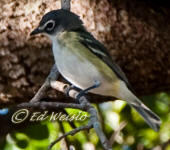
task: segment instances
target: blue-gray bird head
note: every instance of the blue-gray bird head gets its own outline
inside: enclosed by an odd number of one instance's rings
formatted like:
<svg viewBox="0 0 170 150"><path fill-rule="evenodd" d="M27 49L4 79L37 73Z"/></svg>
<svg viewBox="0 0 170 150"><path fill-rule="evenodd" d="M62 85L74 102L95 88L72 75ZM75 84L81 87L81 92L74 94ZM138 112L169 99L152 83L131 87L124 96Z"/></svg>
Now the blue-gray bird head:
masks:
<svg viewBox="0 0 170 150"><path fill-rule="evenodd" d="M60 10L54 10L49 12L43 16L40 22L38 27L33 31L32 31L30 35L34 35L39 33L43 33L49 36L52 36L57 34L58 33L65 31L69 31L83 29L83 23L77 15L69 11L62 9L58 9Z"/></svg>

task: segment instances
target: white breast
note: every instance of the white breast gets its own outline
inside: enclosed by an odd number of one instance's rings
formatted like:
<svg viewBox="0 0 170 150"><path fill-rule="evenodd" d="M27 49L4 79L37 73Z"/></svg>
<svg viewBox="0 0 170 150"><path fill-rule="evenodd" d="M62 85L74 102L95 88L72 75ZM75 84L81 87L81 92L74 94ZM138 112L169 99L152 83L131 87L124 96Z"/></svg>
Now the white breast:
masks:
<svg viewBox="0 0 170 150"><path fill-rule="evenodd" d="M94 81L99 81L101 84L102 85L98 88L90 91L97 94L106 95L110 95L111 91L112 92L111 88L112 84L107 81L102 77L100 73L93 64L85 59L82 58L81 61L79 59L73 52L64 47L61 47L57 42L57 40L55 40L55 43L53 40L53 51L55 62L59 71L63 77L67 80L72 84L77 87L81 89L85 89L91 86L96 82Z"/></svg>
<svg viewBox="0 0 170 150"><path fill-rule="evenodd" d="M56 42L54 45L53 43L53 52L55 60L55 62L57 66L59 71L63 76L65 78L70 82L76 86L83 89L87 87L92 85L95 79L97 80L96 77L100 75L99 74L98 72L91 63L84 59L84 61L80 61L72 52L65 48L61 48Z"/></svg>

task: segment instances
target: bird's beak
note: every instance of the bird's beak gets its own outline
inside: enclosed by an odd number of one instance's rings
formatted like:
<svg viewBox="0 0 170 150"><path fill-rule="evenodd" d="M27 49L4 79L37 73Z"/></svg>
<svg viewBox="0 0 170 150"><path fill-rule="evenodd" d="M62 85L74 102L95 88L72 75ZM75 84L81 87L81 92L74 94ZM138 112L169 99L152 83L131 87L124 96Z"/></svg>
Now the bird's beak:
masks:
<svg viewBox="0 0 170 150"><path fill-rule="evenodd" d="M43 32L38 28L37 28L31 32L30 35L30 36L35 35Z"/></svg>

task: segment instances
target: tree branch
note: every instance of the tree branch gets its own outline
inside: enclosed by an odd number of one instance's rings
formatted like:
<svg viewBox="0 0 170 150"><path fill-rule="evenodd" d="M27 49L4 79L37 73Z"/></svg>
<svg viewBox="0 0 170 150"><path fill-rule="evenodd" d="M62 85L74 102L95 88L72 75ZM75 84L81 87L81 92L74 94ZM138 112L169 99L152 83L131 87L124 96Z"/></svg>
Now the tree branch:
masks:
<svg viewBox="0 0 170 150"><path fill-rule="evenodd" d="M39 102L23 103L18 105L17 108L24 108L22 107L32 108L46 109L54 109L59 110L57 109L71 108L80 109L86 111L91 115L90 118L88 125L77 128L70 132L65 134L61 137L52 143L49 147L50 150L54 144L63 138L68 135L76 134L78 132L82 130L89 129L92 127L94 128L105 150L111 150L111 147L105 135L102 130L98 117L96 109L90 104L85 96L83 96L79 98L79 103L81 104L70 103L66 103L48 102ZM64 93L65 95L67 92L67 85L57 81L50 81L50 83L51 87L60 91ZM69 96L75 99L79 93L79 92L75 90L71 90L69 93Z"/></svg>
<svg viewBox="0 0 170 150"><path fill-rule="evenodd" d="M70 0L61 0L61 8L66 10L70 10L70 6L71 8L70 4Z"/></svg>
<svg viewBox="0 0 170 150"><path fill-rule="evenodd" d="M60 140L61 139L66 136L71 134L70 133L75 133L74 134L81 130L87 129L88 127L88 130L91 125L95 130L102 144L104 149L107 150L111 150L111 147L105 135L102 130L98 117L96 109L89 103L85 96L81 96L83 97L80 97L79 102L82 107L86 111L91 115L90 118L90 120L87 126L81 127L78 128L74 130L69 133L67 133L63 137L59 138ZM74 94L70 96L74 96L75 100L76 98L76 96L80 93L75 91L74 90ZM52 143L52 146L49 147L52 148L52 147L55 143L59 141L58 139ZM66 95L66 90L65 93Z"/></svg>
<svg viewBox="0 0 170 150"><path fill-rule="evenodd" d="M83 106L79 104L71 103L54 102L36 102L34 103L22 103L16 106L18 109L25 108L33 108L33 109L37 108L41 110L49 110L51 109L56 110L58 111L59 109L70 108L85 110L87 109Z"/></svg>
<svg viewBox="0 0 170 150"><path fill-rule="evenodd" d="M83 130L88 130L92 128L92 125L91 124L87 124L89 125L82 126L75 129L71 131L66 133L58 138L53 142L49 145L48 150L49 150L58 142L62 139L69 135L73 135L72 136L77 133Z"/></svg>
<svg viewBox="0 0 170 150"><path fill-rule="evenodd" d="M44 96L46 92L50 87L50 81L57 80L59 75L58 69L57 68L55 64L54 64L50 72L50 73L41 87L35 95L31 100L30 102L36 102L42 99Z"/></svg>

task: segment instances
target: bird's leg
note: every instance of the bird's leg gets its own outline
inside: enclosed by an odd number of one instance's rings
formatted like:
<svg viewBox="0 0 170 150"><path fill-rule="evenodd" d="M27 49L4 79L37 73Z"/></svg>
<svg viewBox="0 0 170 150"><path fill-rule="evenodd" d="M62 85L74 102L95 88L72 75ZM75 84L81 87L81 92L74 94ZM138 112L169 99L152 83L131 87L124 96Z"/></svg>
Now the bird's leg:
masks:
<svg viewBox="0 0 170 150"><path fill-rule="evenodd" d="M79 99L79 98L86 94L88 91L96 88L100 86L100 82L99 81L95 81L94 85L91 86L85 89L80 91L76 98L78 101Z"/></svg>

